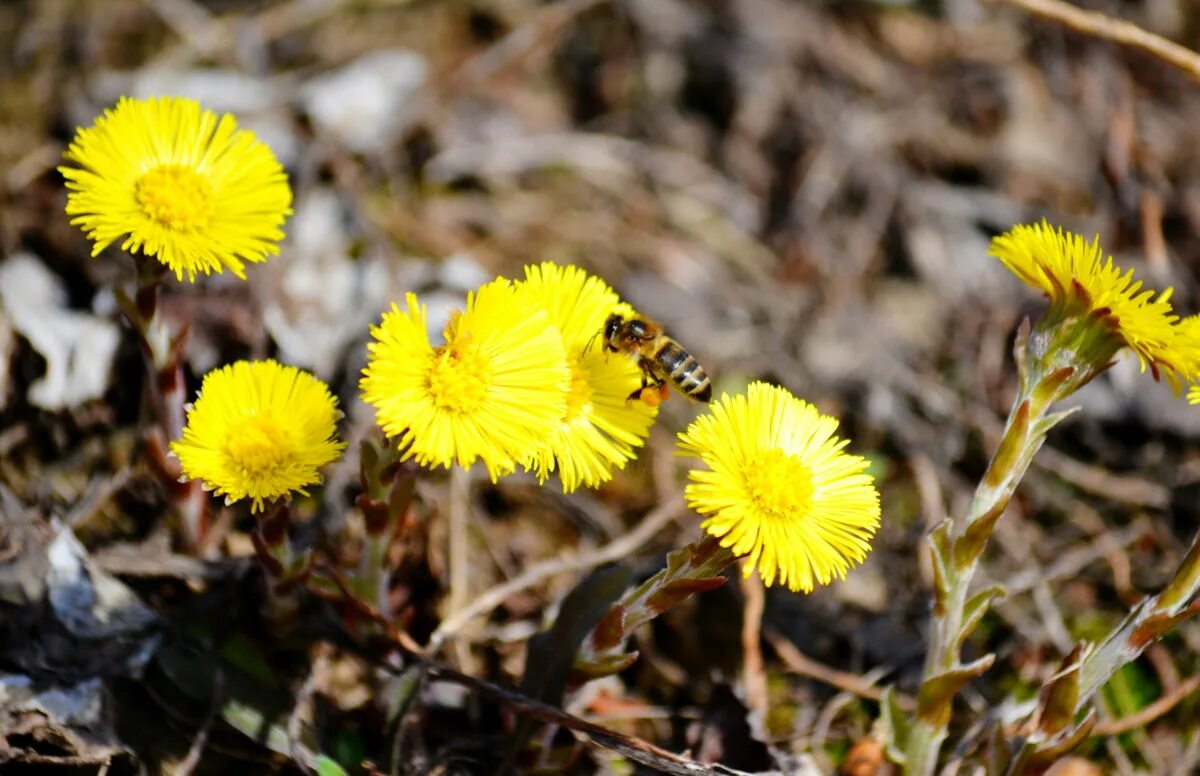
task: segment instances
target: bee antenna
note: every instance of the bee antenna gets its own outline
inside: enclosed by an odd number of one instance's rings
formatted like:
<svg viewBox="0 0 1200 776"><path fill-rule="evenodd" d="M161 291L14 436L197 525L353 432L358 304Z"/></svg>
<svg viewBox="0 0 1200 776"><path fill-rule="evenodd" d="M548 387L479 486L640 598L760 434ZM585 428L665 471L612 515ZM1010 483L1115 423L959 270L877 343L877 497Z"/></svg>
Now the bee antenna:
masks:
<svg viewBox="0 0 1200 776"><path fill-rule="evenodd" d="M581 351L581 355L586 355L592 346L596 339L600 334L600 332L596 332L587 342Z"/></svg>

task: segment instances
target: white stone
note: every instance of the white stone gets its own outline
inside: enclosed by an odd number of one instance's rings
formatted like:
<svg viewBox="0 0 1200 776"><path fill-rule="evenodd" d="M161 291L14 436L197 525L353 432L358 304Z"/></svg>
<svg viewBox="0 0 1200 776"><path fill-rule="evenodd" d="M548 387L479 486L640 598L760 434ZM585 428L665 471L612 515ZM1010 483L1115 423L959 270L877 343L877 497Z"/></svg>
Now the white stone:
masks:
<svg viewBox="0 0 1200 776"><path fill-rule="evenodd" d="M46 359L46 374L30 386L28 398L33 405L52 411L58 411L101 396L108 385L119 337L117 326L109 320L66 308L66 293L57 277L36 257L24 253L14 255L0 265L0 303L13 328L27 340Z"/></svg>

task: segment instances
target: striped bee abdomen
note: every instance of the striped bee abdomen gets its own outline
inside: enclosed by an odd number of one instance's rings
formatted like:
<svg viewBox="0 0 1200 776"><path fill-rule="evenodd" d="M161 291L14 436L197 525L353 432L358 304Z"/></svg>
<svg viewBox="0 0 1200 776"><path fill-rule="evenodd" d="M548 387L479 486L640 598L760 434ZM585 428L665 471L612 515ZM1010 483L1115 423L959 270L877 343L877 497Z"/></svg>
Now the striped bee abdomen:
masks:
<svg viewBox="0 0 1200 776"><path fill-rule="evenodd" d="M657 352L654 358L660 369L665 373L680 392L696 401L707 402L711 399L712 389L709 377L699 362L676 342L668 339Z"/></svg>

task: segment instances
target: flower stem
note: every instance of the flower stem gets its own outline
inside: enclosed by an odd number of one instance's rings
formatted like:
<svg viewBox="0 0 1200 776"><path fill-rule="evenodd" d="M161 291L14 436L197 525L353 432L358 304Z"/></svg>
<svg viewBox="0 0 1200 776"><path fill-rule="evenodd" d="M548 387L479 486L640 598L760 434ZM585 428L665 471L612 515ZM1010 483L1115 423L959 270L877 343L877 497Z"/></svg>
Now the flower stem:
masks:
<svg viewBox="0 0 1200 776"><path fill-rule="evenodd" d="M187 331L173 336L160 315L158 298L166 270L158 261L135 255L138 270L137 287L132 299L123 294L119 295L124 316L138 336L149 376L149 389L156 422L147 437L148 452L156 465L179 517L185 542L191 550L204 554L211 551L205 540L208 533L207 498L199 481L180 482L182 473L177 460L168 455L170 441L180 439L186 420L186 386L183 373L182 353Z"/></svg>
<svg viewBox="0 0 1200 776"><path fill-rule="evenodd" d="M1200 601L1193 600L1200 591L1200 533L1196 534L1186 555L1171 580L1161 592L1138 603L1125 618L1096 648L1084 656L1080 672L1079 709L1122 667L1137 658L1149 644L1158 639L1179 622L1200 612Z"/></svg>
<svg viewBox="0 0 1200 776"><path fill-rule="evenodd" d="M587 680L619 672L636 660L637 653L624 653L624 644L635 630L693 594L718 587L725 582L724 571L737 560L730 548L721 547L718 538L707 536L668 555L666 567L640 585L630 590L610 608L580 646L573 669L577 684Z"/></svg>
<svg viewBox="0 0 1200 776"><path fill-rule="evenodd" d="M301 592L313 566L310 551L297 551L290 539L290 507L283 499L270 507L259 519L251 537L264 577L264 594L263 615L274 632L285 633L295 626L298 618Z"/></svg>
<svg viewBox="0 0 1200 776"><path fill-rule="evenodd" d="M416 481L415 470L399 462L399 452L389 445L376 440L364 439L360 447L360 479L363 490L356 502L364 518L364 538L357 571L352 581L355 594L387 619L392 616L389 594L391 571L388 565L388 554L393 540L402 528L411 503Z"/></svg>
<svg viewBox="0 0 1200 776"><path fill-rule="evenodd" d="M935 579L930 641L918 701L917 715L904 746L904 764L910 776L927 776L935 771L941 746L946 738L955 694L967 683L990 668L995 655L987 655L966 665L960 659L962 645L986 613L992 599L1005 592L996 586L968 595L986 543L1049 430L1069 413L1047 414L1052 404L1094 377L1097 371L1089 368L1079 369L1063 353L1071 354L1053 337L1057 330L1040 325L1031 337L1027 325L1019 332L1015 350L1020 376L1020 387L998 446L975 493L966 515L962 519L946 518L929 536Z"/></svg>
<svg viewBox="0 0 1200 776"><path fill-rule="evenodd" d="M448 515L448 544L449 594L445 616L450 617L465 607L469 600L470 564L469 553L469 512L470 486L468 470L460 466L451 466L447 509ZM469 659L469 652L463 641L458 641L455 648L460 665L466 666Z"/></svg>

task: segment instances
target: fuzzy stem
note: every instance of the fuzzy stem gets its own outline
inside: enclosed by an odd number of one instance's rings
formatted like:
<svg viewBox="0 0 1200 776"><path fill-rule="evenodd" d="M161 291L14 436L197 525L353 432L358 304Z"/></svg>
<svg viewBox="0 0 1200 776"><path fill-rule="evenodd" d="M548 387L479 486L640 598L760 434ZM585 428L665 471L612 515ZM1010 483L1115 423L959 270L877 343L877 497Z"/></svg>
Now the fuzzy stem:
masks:
<svg viewBox="0 0 1200 776"><path fill-rule="evenodd" d="M147 438L147 445L179 516L185 542L190 549L204 553L208 528L206 509L207 498L199 481L180 482L182 473L177 460L168 455L170 441L180 439L186 420L186 386L183 373L182 352L186 331L173 338L159 312L159 299L165 269L157 260L135 255L138 271L137 286L133 300L121 293L122 308L126 319L137 334L149 376L149 387L156 423Z"/></svg>
<svg viewBox="0 0 1200 776"><path fill-rule="evenodd" d="M297 551L290 539L290 509L286 501L280 500L270 507L259 519L251 537L263 572L264 588L263 616L275 632L287 632L297 623L301 593L312 568L311 553L307 551Z"/></svg>
<svg viewBox="0 0 1200 776"><path fill-rule="evenodd" d="M1079 708L1083 707L1097 691L1106 684L1121 667L1137 658L1147 646L1180 621L1197 613L1197 602L1193 600L1200 591L1200 533L1196 534L1187 553L1172 579L1161 592L1138 603L1118 626L1093 650L1083 658L1080 675Z"/></svg>
<svg viewBox="0 0 1200 776"><path fill-rule="evenodd" d="M388 594L391 571L388 567L388 553L393 539L401 529L410 505L415 485L415 472L399 462L399 451L377 440L364 439L360 447L360 480L363 490L356 501L364 520L364 538L357 571L351 582L356 595L386 617L391 616Z"/></svg>
<svg viewBox="0 0 1200 776"><path fill-rule="evenodd" d="M995 657L990 654L967 665L960 661L961 648L986 611L992 598L1003 592L993 588L969 597L970 588L987 542L1050 428L1067 414L1048 415L1051 405L1075 391L1107 367L1116 348L1103 328L1095 326L1094 321L1054 307L1031 333L1026 322L1018 335L1014 351L1021 383L999 444L963 519L946 518L929 536L935 575L935 597L930 638L916 714L905 745L904 764L909 776L928 776L934 773L942 743L946 740L955 695L966 683L987 671Z"/></svg>
<svg viewBox="0 0 1200 776"><path fill-rule="evenodd" d="M387 616L388 608L389 569L387 567L387 556L392 533L385 532L378 534L368 533L365 537L359 564L357 577L354 581L354 587L361 598L371 603L376 610Z"/></svg>
<svg viewBox="0 0 1200 776"><path fill-rule="evenodd" d="M666 567L627 593L613 605L581 645L576 657L575 670L580 679L593 678L617 672L637 658L636 654L628 655L624 653L625 642L636 629L649 622L672 606L696 593L712 589L724 583L723 571L737 560L730 548L721 547L718 538L707 536L700 540L668 555Z"/></svg>
<svg viewBox="0 0 1200 776"><path fill-rule="evenodd" d="M1028 397L1019 395L1008 420L999 449L977 489L965 519L934 530L943 532L952 557L946 558L933 615L929 649L923 673L923 692L932 679L960 668L960 648L965 635L965 612L969 589L979 563L981 552L960 553L956 551L971 526L981 526L990 533L990 527L983 526L984 521L995 521L1003 511L1044 437L1029 438L1029 423L1018 420L1023 416L1028 419ZM934 772L941 746L947 735L953 693L948 697L932 697L918 706L918 714L909 737L906 766L910 776L927 776ZM1017 455L1001 456L999 451L1012 449Z"/></svg>
<svg viewBox="0 0 1200 776"><path fill-rule="evenodd" d="M469 511L470 483L468 470L460 466L452 466L450 472L447 512L448 522L448 542L449 592L445 615L450 617L464 608L469 600L470 572ZM462 640L454 645L460 665L467 665L469 651Z"/></svg>

